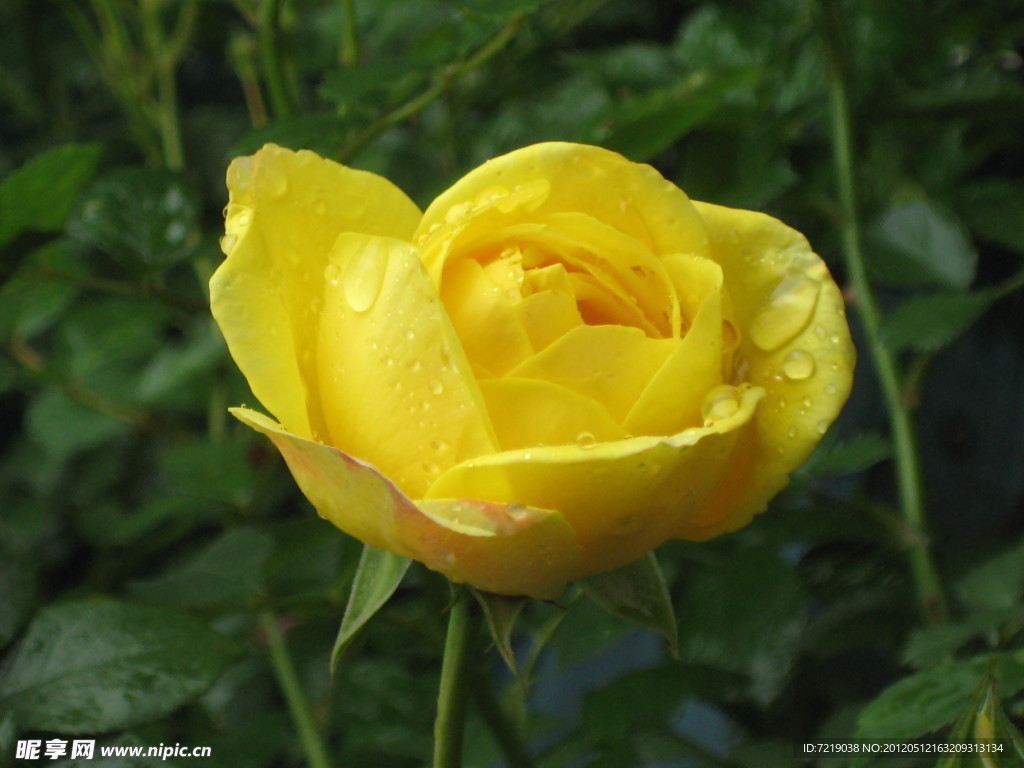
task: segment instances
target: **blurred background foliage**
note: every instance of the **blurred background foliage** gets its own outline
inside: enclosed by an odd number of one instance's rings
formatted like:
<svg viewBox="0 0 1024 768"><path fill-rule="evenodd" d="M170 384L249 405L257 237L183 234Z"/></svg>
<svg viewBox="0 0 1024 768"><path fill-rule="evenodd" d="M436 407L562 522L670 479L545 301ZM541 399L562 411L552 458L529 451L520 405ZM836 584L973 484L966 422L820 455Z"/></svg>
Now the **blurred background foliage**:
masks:
<svg viewBox="0 0 1024 768"><path fill-rule="evenodd" d="M15 738L88 733L105 743L213 745L213 765L261 768L305 763L280 690L280 651L288 652L335 766L418 767L428 754L448 591L442 579L414 564L394 597L354 640L330 680L331 651L361 547L316 517L264 440L226 419L225 406L253 402L207 312L206 281L218 262L226 164L270 140L387 175L421 204L488 157L540 140L591 141L653 165L697 199L767 211L805 232L844 285L829 129L826 59L808 2L606 0L5 0L0 9L0 653L0 764L13 761ZM972 738L989 725L1007 739L1024 717L1024 299L1024 65L1024 5L1014 0L852 0L836 7L846 36L866 257L885 317L882 338L901 364L903 394L918 427L930 532L916 531L898 516L886 413L863 345L852 402L805 469L749 529L705 544L669 543L658 552L679 621L681 661L671 660L658 637L613 618L570 591L559 605L529 604L511 637L529 692L490 650L481 660L467 739L467 766L792 766L793 744L825 737ZM935 552L949 609L920 610L905 553L924 544ZM531 759L497 737L496 711L525 735ZM117 767L191 762L117 759ZM933 765L934 756L882 764Z"/></svg>

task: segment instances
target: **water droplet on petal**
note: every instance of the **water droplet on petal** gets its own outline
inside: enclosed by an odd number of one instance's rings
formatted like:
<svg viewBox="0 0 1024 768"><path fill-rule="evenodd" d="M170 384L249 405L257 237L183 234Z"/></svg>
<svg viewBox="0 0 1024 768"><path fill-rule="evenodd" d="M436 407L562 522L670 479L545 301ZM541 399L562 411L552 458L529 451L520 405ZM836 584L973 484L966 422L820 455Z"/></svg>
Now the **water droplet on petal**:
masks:
<svg viewBox="0 0 1024 768"><path fill-rule="evenodd" d="M444 390L444 386L442 382L435 379L430 381L429 386L430 392L435 395L439 395L443 394Z"/></svg>
<svg viewBox="0 0 1024 768"><path fill-rule="evenodd" d="M791 438L795 438L798 432L796 426L791 426L787 431L787 435Z"/></svg>
<svg viewBox="0 0 1024 768"><path fill-rule="evenodd" d="M578 447L585 450L593 448L596 444L597 440L593 433L584 431L579 433L576 438L576 443Z"/></svg>
<svg viewBox="0 0 1024 768"><path fill-rule="evenodd" d="M226 256L230 255L238 240L237 236L230 234L223 236L220 240L220 246L223 252Z"/></svg>
<svg viewBox="0 0 1024 768"><path fill-rule="evenodd" d="M343 291L346 302L355 312L364 312L373 306L382 288L388 262L387 255L379 240L371 239L359 254L353 257L346 268Z"/></svg>
<svg viewBox="0 0 1024 768"><path fill-rule="evenodd" d="M740 391L736 387L729 385L722 385L713 389L706 395L701 408L705 426L709 426L713 422L731 417L740 409L742 398Z"/></svg>
<svg viewBox="0 0 1024 768"><path fill-rule="evenodd" d="M333 285L337 284L340 278L340 269L335 263L329 263L324 270L324 279L329 283Z"/></svg>
<svg viewBox="0 0 1024 768"><path fill-rule="evenodd" d="M828 428L829 424L828 420L821 420L817 423L816 428L819 434L825 434Z"/></svg>
<svg viewBox="0 0 1024 768"><path fill-rule="evenodd" d="M509 517L518 522L527 519L530 515L530 510L526 505L519 503L514 502L506 504L505 508L506 513Z"/></svg>
<svg viewBox="0 0 1024 768"><path fill-rule="evenodd" d="M435 439L430 442L430 446L432 450L440 453L448 450L448 444L443 440L439 439Z"/></svg>
<svg viewBox="0 0 1024 768"><path fill-rule="evenodd" d="M765 351L773 351L792 339L806 326L813 314L820 289L820 283L800 272L787 276L780 282L755 314L750 325L750 337L756 346Z"/></svg>
<svg viewBox="0 0 1024 768"><path fill-rule="evenodd" d="M825 394L831 395L836 392L836 387L832 384L827 384L824 389Z"/></svg>
<svg viewBox="0 0 1024 768"><path fill-rule="evenodd" d="M783 360L782 367L784 375L791 380L798 381L806 380L814 374L815 368L815 361L813 356L809 352L799 349L794 349L787 354Z"/></svg>

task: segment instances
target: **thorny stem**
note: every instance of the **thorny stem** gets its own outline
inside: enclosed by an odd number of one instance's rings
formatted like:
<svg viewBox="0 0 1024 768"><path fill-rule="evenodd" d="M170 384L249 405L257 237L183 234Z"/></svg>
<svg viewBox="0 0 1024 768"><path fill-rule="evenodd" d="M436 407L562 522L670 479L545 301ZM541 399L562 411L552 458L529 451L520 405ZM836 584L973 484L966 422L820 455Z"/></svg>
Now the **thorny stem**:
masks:
<svg viewBox="0 0 1024 768"><path fill-rule="evenodd" d="M882 317L867 276L861 243L856 184L854 178L852 126L850 111L849 76L842 35L842 22L836 0L814 0L815 17L828 61L829 89L834 161L841 214L841 244L848 274L855 292L855 302L864 327L870 354L875 367L886 404L894 445L901 514L912 528L923 533L927 529L916 439L910 409L903 399L900 378L893 353L884 343L881 332ZM946 615L946 602L926 537L922 537L907 550L922 613L929 622L942 621Z"/></svg>

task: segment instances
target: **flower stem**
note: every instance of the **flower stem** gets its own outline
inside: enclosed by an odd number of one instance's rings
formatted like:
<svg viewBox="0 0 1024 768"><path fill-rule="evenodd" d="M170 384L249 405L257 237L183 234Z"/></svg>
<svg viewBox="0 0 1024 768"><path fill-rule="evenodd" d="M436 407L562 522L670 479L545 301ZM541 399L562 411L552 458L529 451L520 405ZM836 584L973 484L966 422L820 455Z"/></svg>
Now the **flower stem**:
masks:
<svg viewBox="0 0 1024 768"><path fill-rule="evenodd" d="M277 118L291 117L294 111L294 100L281 55L281 17L283 0L263 0L263 10L259 24L259 43L270 100Z"/></svg>
<svg viewBox="0 0 1024 768"><path fill-rule="evenodd" d="M526 17L522 14L517 14L471 56L466 59L448 65L436 76L433 83L429 88L410 100L381 115L374 120L341 151L339 159L346 162L363 150L373 139L385 130L409 118L446 93L458 78L480 67L505 47L515 36Z"/></svg>
<svg viewBox="0 0 1024 768"><path fill-rule="evenodd" d="M285 698L292 721L298 733L309 768L332 768L325 747L314 723L312 712L299 683L298 678L277 619L271 611L262 611L258 614L260 626L266 637L269 647L273 669L280 688Z"/></svg>
<svg viewBox="0 0 1024 768"><path fill-rule="evenodd" d="M440 680L437 713L434 726L434 757L433 768L460 768L462 761L462 748L469 682L469 664L474 645L475 624L471 615L471 596L464 587L455 587L455 595L451 607Z"/></svg>
<svg viewBox="0 0 1024 768"><path fill-rule="evenodd" d="M902 398L900 379L893 353L884 343L881 333L882 317L867 276L861 244L857 192L854 176L852 125L850 112L849 73L842 36L843 22L835 0L813 0L818 30L824 44L828 65L833 152L841 215L841 244L848 275L855 291L856 303L864 327L870 353L885 400L893 439L901 512L908 525L920 532L927 530L916 437L909 407ZM946 603L926 537L922 536L908 550L910 565L922 611L928 621L940 621L946 616Z"/></svg>
<svg viewBox="0 0 1024 768"><path fill-rule="evenodd" d="M340 63L346 67L352 67L358 62L359 52L356 28L356 15L355 0L341 0L344 17L344 23L340 49Z"/></svg>

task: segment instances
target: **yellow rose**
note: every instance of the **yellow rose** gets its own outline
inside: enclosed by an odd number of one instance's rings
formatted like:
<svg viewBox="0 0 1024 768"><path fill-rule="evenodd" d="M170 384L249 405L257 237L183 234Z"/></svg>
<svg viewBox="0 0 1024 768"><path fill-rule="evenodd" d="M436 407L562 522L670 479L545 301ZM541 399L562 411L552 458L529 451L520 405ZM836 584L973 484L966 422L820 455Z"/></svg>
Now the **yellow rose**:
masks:
<svg viewBox="0 0 1024 768"><path fill-rule="evenodd" d="M233 415L274 441L303 492L322 516L361 541L420 561L451 578L496 593L553 597L566 582L628 564L671 538L701 540L744 526L787 483L787 475L804 461L848 397L854 357L840 291L803 236L767 215L694 202L652 168L597 147L551 142L514 151L471 171L422 212L400 190L382 177L272 145L230 164L223 263L211 281L212 311L255 396L278 420L241 407Z"/></svg>

